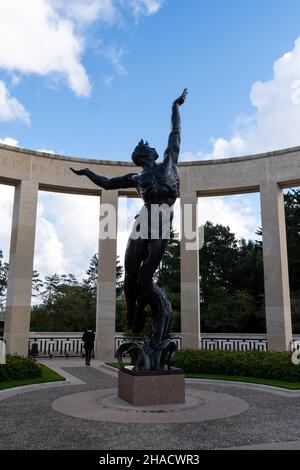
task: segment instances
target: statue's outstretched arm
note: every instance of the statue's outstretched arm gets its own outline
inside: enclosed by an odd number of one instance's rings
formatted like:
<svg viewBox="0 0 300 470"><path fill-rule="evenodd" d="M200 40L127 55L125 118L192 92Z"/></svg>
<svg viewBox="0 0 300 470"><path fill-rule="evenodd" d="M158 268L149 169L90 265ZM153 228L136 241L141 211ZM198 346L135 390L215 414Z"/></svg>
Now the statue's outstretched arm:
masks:
<svg viewBox="0 0 300 470"><path fill-rule="evenodd" d="M81 170L77 170L70 168L72 172L78 175L83 175L88 177L92 182L106 190L130 188L136 187L136 183L133 177L136 176L136 173L127 174L123 176L111 178L110 179L100 175L95 174L94 172L87 168Z"/></svg>
<svg viewBox="0 0 300 470"><path fill-rule="evenodd" d="M177 164L180 149L181 135L181 121L180 117L179 108L185 101L187 94L187 89L185 89L180 97L174 101L172 108L171 126L172 130L169 136L168 145L164 155L164 161L169 161L173 163Z"/></svg>

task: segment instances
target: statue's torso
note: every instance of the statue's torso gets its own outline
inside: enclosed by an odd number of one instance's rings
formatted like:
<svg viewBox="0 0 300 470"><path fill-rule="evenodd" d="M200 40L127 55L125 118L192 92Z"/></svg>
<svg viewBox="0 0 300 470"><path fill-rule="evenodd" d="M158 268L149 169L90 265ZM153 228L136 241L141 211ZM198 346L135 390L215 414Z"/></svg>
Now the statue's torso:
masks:
<svg viewBox="0 0 300 470"><path fill-rule="evenodd" d="M174 204L179 194L179 178L177 166L175 164L167 165L164 163L156 165L152 170L145 171L135 177L137 184L137 189L140 196L146 204L167 204L171 206Z"/></svg>

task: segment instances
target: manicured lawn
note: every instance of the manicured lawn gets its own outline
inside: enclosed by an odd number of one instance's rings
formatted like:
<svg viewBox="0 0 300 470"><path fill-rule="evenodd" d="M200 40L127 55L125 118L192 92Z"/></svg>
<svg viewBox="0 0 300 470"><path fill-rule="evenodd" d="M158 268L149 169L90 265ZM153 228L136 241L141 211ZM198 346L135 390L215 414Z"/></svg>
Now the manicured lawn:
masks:
<svg viewBox="0 0 300 470"><path fill-rule="evenodd" d="M188 373L184 375L187 378L214 380L235 381L239 382L259 384L266 385L283 388L291 390L300 390L300 382L290 382L275 380L268 379L264 379L252 377L233 376L221 375L197 374ZM119 369L119 363L106 363L110 366ZM128 363L124 365L129 365Z"/></svg>
<svg viewBox="0 0 300 470"><path fill-rule="evenodd" d="M12 380L8 380L0 382L0 390L17 387L27 385L42 383L48 382L61 381L66 380L61 376L57 373L48 367L44 365L42 365L42 376L40 377L31 378L27 379Z"/></svg>

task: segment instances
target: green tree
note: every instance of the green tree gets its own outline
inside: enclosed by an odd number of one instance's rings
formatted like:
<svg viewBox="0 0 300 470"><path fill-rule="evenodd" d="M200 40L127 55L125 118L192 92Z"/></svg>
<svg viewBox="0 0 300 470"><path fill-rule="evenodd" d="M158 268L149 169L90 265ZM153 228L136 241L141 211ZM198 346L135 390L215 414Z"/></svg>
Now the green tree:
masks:
<svg viewBox="0 0 300 470"><path fill-rule="evenodd" d="M264 284L263 261L262 247L260 243L255 241L240 239L238 246L238 261L233 272L232 284L235 290L245 290L261 303L264 292Z"/></svg>
<svg viewBox="0 0 300 470"><path fill-rule="evenodd" d="M31 320L31 328L36 331L72 331L76 330L81 331L89 325L95 329L97 287L98 265L98 256L95 254L92 258L84 280L80 284L72 273L68 274L47 276L42 283L37 272L34 272L33 283L34 293L41 298L41 304L33 306ZM122 299L123 283L122 277L123 273L123 269L118 259L116 265L117 284L116 288L117 292L118 300L117 316L121 315L120 321L122 326L124 322L124 313L122 313L122 302L124 305L124 299Z"/></svg>
<svg viewBox="0 0 300 470"><path fill-rule="evenodd" d="M87 276L83 281L83 285L87 290L91 300L92 301L96 304L97 290L98 267L98 255L94 254L91 259L89 267L86 272Z"/></svg>
<svg viewBox="0 0 300 470"><path fill-rule="evenodd" d="M300 333L300 192L299 187L295 189L289 189L287 193L284 194L286 224L287 242L289 273L291 304L293 327L294 333Z"/></svg>
<svg viewBox="0 0 300 470"><path fill-rule="evenodd" d="M31 318L31 326L32 330L37 331L82 331L89 325L95 328L95 311L91 304L86 297L86 291L84 287L79 285L73 286L65 284L58 291L58 295L57 295L51 299L51 311L49 314L48 306L44 304L33 307Z"/></svg>
<svg viewBox="0 0 300 470"><path fill-rule="evenodd" d="M236 268L238 257L238 243L234 234L230 231L229 227L225 227L219 224L215 225L208 221L204 227L204 234L205 236L203 248L199 251L200 263L200 267L201 309L203 314L202 318L203 326L206 329L211 322L207 323L207 317L211 313L210 303L216 308L216 299L219 299L219 303L222 304L220 300L228 293L233 291L232 281L234 269ZM213 331L217 328L217 324Z"/></svg>
<svg viewBox="0 0 300 470"><path fill-rule="evenodd" d="M158 284L166 290L166 291L180 293L180 241L177 237L177 235L172 228L170 235L170 239L167 246L156 275Z"/></svg>
<svg viewBox="0 0 300 470"><path fill-rule="evenodd" d="M222 286L228 291L232 291L233 288L232 283L233 273L236 267L238 260L238 242L234 234L230 231L229 227L226 227L219 224L214 225L210 222L207 222L204 227L204 234L205 236L204 245L200 252L201 270L201 288L206 299L209 299L209 293L208 291L212 286L217 287Z"/></svg>
<svg viewBox="0 0 300 470"><path fill-rule="evenodd" d="M290 288L291 292L295 292L300 289L300 189L291 189L284 195L285 205L286 226L288 254L289 270L289 274Z"/></svg>
<svg viewBox="0 0 300 470"><path fill-rule="evenodd" d="M43 300L43 304L51 311L52 310L52 306L58 292L58 287L60 283L60 277L56 272L54 275L45 277L43 288L44 288L41 293L41 295Z"/></svg>
<svg viewBox="0 0 300 470"><path fill-rule="evenodd" d="M32 279L32 297L36 298L40 296L43 291L44 285L43 281L41 280L40 275L37 270L33 270Z"/></svg>
<svg viewBox="0 0 300 470"><path fill-rule="evenodd" d="M214 225L208 221L205 226L205 238L204 245L200 252L201 280L201 315L203 331L216 332L238 332L259 333L265 331L264 305L264 293L262 247L259 242L241 239L237 240L229 228L218 224Z"/></svg>
<svg viewBox="0 0 300 470"><path fill-rule="evenodd" d="M0 250L0 318L4 314L6 306L6 296L7 290L8 276L8 272L9 264L4 261L3 256L3 252L4 251Z"/></svg>
<svg viewBox="0 0 300 470"><path fill-rule="evenodd" d="M124 294L124 287L123 270L124 272L123 266L120 264L119 257L118 255L116 262L116 297L119 298L123 296Z"/></svg>
<svg viewBox="0 0 300 470"><path fill-rule="evenodd" d="M8 284L8 263L6 263L3 259L3 253L1 249L0 252L0 322L1 320L0 327L0 334L1 338L3 335L3 322L5 314L6 306L7 282Z"/></svg>
<svg viewBox="0 0 300 470"><path fill-rule="evenodd" d="M90 262L89 268L86 272L87 276L83 281L83 286L85 286L88 290L92 299L96 301L97 291L98 266L98 255L94 254ZM123 292L123 266L120 264L119 257L117 257L116 264L116 279L117 283L116 288L116 292L117 298L121 296Z"/></svg>
<svg viewBox="0 0 300 470"><path fill-rule="evenodd" d="M169 299L171 301L173 318L172 317L171 332L181 332L181 317L180 312L181 308L180 301L180 241L172 227L170 234L170 238L156 275L157 282L160 287L164 288Z"/></svg>
<svg viewBox="0 0 300 470"><path fill-rule="evenodd" d="M95 328L95 306L90 297L88 290L85 285L80 285L76 278L73 274L65 275L60 275L56 274L45 278L45 288L42 293L43 297L42 305L34 306L32 310L31 321L31 328L36 331L81 331L89 325Z"/></svg>
<svg viewBox="0 0 300 470"><path fill-rule="evenodd" d="M127 331L127 310L126 303L124 298L117 298L116 301L116 320L115 331L118 332L123 332Z"/></svg>

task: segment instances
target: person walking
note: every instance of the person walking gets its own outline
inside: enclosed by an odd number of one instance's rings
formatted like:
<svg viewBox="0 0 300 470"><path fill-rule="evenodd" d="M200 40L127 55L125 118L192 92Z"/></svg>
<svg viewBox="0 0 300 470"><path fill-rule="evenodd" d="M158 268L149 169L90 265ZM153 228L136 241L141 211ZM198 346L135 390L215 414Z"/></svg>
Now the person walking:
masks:
<svg viewBox="0 0 300 470"><path fill-rule="evenodd" d="M94 349L95 333L94 333L92 328L88 327L85 331L82 337L82 341L84 342L85 356L85 361L86 365L90 366L91 357L93 349Z"/></svg>

